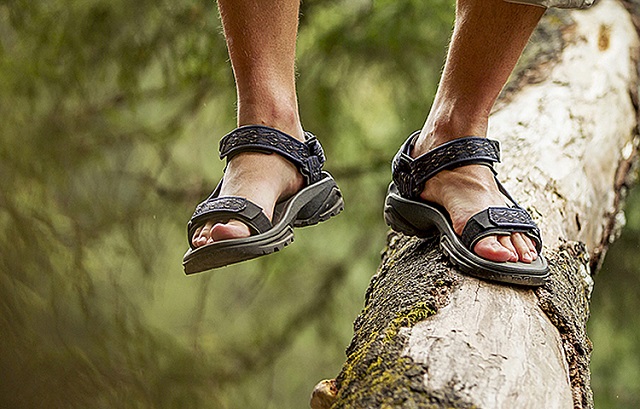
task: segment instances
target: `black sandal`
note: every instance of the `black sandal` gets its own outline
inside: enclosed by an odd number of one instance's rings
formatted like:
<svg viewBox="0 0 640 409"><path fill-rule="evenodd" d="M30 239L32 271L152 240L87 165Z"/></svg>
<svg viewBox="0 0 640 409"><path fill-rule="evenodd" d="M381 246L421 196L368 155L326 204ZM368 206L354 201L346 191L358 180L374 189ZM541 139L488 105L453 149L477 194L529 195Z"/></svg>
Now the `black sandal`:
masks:
<svg viewBox="0 0 640 409"><path fill-rule="evenodd" d="M260 207L245 198L229 196L219 197L222 180L208 198L198 205L188 225L187 231L190 248L183 257L184 270L187 275L247 260L278 251L293 241L294 236L293 228L313 225L326 220L342 211L344 206L341 192L330 174L321 170L325 159L321 145L312 134L306 132L306 141L302 142L278 130L263 126L244 126L233 131L220 140L220 157L229 160L235 155L242 152L276 153L293 163L304 177L305 187L292 197L276 205L272 221L269 220ZM251 232L251 236L244 238L223 240L199 247L193 247L192 238L196 230L206 222L226 223L231 219L236 219L246 224Z"/></svg>
<svg viewBox="0 0 640 409"><path fill-rule="evenodd" d="M521 285L538 286L544 284L549 275L548 265L541 253L542 245L540 231L526 210L520 207L496 178L500 192L513 203L513 207L491 207L476 214L469 219L460 236L455 233L448 213L442 206L419 199L426 181L441 171L472 164L479 164L487 166L496 174L492 164L500 161L500 150L498 141L477 137L466 137L453 140L438 147L415 159L409 155L420 132L415 132L405 143L394 159L392 167L393 181L389 186L384 209L386 223L395 230L410 236L427 237L434 233L434 227L439 232L441 248L451 261L467 274L489 280ZM532 238L539 256L532 263L516 262L494 262L477 256L472 250L477 241L484 237L492 235L508 235L514 232L521 232Z"/></svg>

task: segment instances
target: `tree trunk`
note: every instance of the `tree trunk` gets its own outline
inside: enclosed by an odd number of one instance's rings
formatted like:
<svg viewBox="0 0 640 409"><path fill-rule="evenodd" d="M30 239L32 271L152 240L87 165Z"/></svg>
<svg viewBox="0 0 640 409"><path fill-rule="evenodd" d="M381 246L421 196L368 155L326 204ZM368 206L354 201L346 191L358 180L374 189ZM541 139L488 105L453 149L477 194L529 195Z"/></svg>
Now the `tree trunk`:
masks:
<svg viewBox="0 0 640 409"><path fill-rule="evenodd" d="M604 0L588 11L549 11L524 56L517 74L504 92L491 118L489 136L501 141L504 160L498 169L500 179L534 218L543 232L544 248L553 276L545 286L535 289L494 284L459 274L441 253L436 239L409 238L391 232L380 266L367 291L364 310L356 320L354 337L347 351L347 360L337 379L318 384L312 399L312 408L370 408L391 407L414 408L593 408L589 366L591 346L586 334L592 278L613 235L621 227L619 208L630 166L636 154L637 100L639 39L629 11L635 6Z"/></svg>

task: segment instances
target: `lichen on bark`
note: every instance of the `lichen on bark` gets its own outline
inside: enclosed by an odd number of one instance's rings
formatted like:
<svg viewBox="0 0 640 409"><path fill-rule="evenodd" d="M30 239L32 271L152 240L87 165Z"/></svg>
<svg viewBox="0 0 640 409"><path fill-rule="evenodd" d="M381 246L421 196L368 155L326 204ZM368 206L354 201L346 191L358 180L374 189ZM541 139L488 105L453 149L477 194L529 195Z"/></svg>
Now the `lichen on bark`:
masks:
<svg viewBox="0 0 640 409"><path fill-rule="evenodd" d="M452 274L451 269L439 250L436 238L420 239L406 237L392 233L388 239L388 247L384 253L382 262L368 289L363 312L357 318L354 325L355 335L347 351L347 360L340 374L336 380L339 392L333 408L370 408L374 407L413 408L474 408L473 404L463 401L455 392L455 384L448 390L427 390L423 381L427 368L402 354L406 344L407 332L418 322L436 313L439 308L446 304L450 292L458 285L459 276Z"/></svg>

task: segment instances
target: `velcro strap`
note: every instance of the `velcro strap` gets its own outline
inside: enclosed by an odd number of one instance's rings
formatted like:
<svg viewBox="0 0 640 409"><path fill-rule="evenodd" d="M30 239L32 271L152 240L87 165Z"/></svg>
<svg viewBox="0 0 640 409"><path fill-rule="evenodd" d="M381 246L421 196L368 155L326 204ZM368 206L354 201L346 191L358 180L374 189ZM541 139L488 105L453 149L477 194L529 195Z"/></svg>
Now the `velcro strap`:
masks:
<svg viewBox="0 0 640 409"><path fill-rule="evenodd" d="M223 197L210 197L197 206L191 219L188 226L188 231L189 243L198 227L206 221L210 221L214 223L225 223L232 219L237 219L248 226L252 235L262 233L271 229L272 225L267 216L263 213L263 209L245 198L232 196L227 196Z"/></svg>
<svg viewBox="0 0 640 409"><path fill-rule="evenodd" d="M480 164L488 166L493 170L493 163L500 161L500 149L498 141L480 137L465 137L456 139L439 146L415 159L411 158L410 153L420 132L415 132L405 143L394 159L392 167L394 181L402 196L413 199L418 198L424 187L425 182L443 170L450 170L455 168L472 164Z"/></svg>
<svg viewBox="0 0 640 409"><path fill-rule="evenodd" d="M461 241L467 248L472 250L476 243L484 237L491 235L508 235L515 232L520 232L526 234L534 241L537 251L541 252L542 242L540 232L537 226L527 211L519 207L490 207L471 217L466 224L460 237Z"/></svg>
<svg viewBox="0 0 640 409"><path fill-rule="evenodd" d="M293 163L303 176L308 186L322 178L322 166L325 161L324 152L318 140L310 133L305 133L306 141L302 142L279 130L264 126L251 125L238 128L222 138L220 142L220 158L230 159L235 155L242 152L276 153Z"/></svg>

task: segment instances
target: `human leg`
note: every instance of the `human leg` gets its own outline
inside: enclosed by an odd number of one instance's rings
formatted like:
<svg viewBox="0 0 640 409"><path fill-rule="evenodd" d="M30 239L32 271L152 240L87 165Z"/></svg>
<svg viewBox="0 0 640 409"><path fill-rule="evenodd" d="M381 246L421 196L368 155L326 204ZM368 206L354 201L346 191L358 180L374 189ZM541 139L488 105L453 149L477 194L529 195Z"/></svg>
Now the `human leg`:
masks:
<svg viewBox="0 0 640 409"><path fill-rule="evenodd" d="M293 228L314 225L339 213L343 207L342 195L331 175L322 170L324 155L317 139L302 129L299 116L295 88L295 47L298 22L299 0L218 0L219 7L236 84L238 101L238 127L220 140L220 155L228 160L223 179L210 196L197 206L187 226L190 246L183 258L183 267L187 275L251 259L278 251L293 241Z"/></svg>
<svg viewBox="0 0 640 409"><path fill-rule="evenodd" d="M502 0L457 0L456 21L444 69L435 99L421 135L416 144L416 153L423 153L434 147L457 137L469 135L486 136L489 114L497 98L513 69L532 33L544 12L543 8L509 3Z"/></svg>
<svg viewBox="0 0 640 409"><path fill-rule="evenodd" d="M262 0L219 0L218 3L236 84L238 107L238 125L265 125L278 129L299 140L303 140L304 136L298 112L295 84L295 46L298 23L299 0L285 0L274 2ZM273 216L274 206L276 202L299 191L303 185L303 179L296 167L279 155L269 155L253 152L246 152L233 157L226 168L220 196L237 196L249 199L262 208L269 219ZM193 234L192 243L196 248L220 240L250 236L249 228L238 220L232 220L227 223L207 222Z"/></svg>
<svg viewBox="0 0 640 409"><path fill-rule="evenodd" d="M416 140L411 156L415 158L450 140L466 136L486 136L489 113L536 25L544 12L544 8L508 3L503 0L458 0L454 31L446 62L434 103L420 135ZM449 212L455 232L460 235L469 218L478 212L491 206L505 206L505 198L499 191L490 168L479 165L469 165L439 173L427 181L420 198L441 205ZM509 235L493 235L482 239L475 244L473 249L476 254L486 259L499 262L508 261L519 261L530 263L538 257L532 239L521 233L513 233Z"/></svg>

